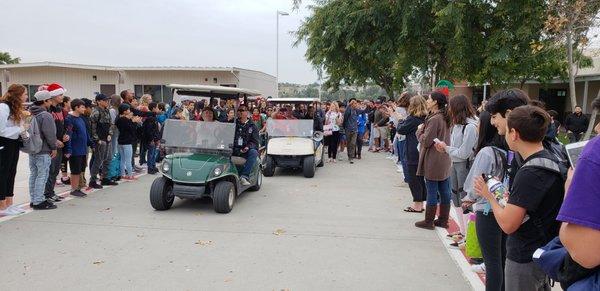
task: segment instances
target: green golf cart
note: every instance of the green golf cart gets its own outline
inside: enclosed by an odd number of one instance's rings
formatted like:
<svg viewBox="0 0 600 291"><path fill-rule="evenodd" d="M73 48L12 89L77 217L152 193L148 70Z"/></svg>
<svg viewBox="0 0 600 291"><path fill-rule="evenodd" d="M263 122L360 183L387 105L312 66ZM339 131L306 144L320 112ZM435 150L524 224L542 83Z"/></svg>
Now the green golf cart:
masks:
<svg viewBox="0 0 600 291"><path fill-rule="evenodd" d="M155 179L150 189L150 201L153 208L157 210L169 210L173 204L175 197L183 199L199 199L208 197L212 199L215 211L219 213L228 213L232 210L236 197L246 191L258 191L262 183L261 161L258 157L249 178L250 186L241 185L239 172L247 160L241 157L233 156L233 149L235 130L235 124L231 123L173 120L169 119L164 123L162 142L167 155L159 167L162 176ZM259 94L254 91L235 88L193 85L169 85L173 90L174 95L198 97L242 100L247 96Z"/></svg>

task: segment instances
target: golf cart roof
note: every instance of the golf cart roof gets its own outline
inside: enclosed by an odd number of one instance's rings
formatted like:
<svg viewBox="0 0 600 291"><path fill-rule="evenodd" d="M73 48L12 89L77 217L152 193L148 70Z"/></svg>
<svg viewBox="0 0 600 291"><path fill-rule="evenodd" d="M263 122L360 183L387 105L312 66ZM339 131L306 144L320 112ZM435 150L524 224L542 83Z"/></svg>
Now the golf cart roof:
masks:
<svg viewBox="0 0 600 291"><path fill-rule="evenodd" d="M195 96L216 97L226 99L230 99L237 98L244 95L249 96L257 96L262 94L255 90L241 88L231 87L216 86L206 85L188 85L174 84L170 84L166 87L176 90L186 92L193 92Z"/></svg>
<svg viewBox="0 0 600 291"><path fill-rule="evenodd" d="M309 103L317 102L321 101L317 98L269 98L268 97L267 102L274 103Z"/></svg>

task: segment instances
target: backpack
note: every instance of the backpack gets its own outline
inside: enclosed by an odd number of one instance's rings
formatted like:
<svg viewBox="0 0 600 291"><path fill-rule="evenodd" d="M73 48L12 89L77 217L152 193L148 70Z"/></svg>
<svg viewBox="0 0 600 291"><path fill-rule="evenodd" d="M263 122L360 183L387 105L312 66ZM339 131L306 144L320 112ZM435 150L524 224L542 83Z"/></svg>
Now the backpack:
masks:
<svg viewBox="0 0 600 291"><path fill-rule="evenodd" d="M571 167L567 152L565 146L559 142L557 138L545 138L542 143L544 148L545 149L552 154L553 157L566 169Z"/></svg>
<svg viewBox="0 0 600 291"><path fill-rule="evenodd" d="M26 132L26 136L22 138L22 145L20 149L23 152L29 154L38 154L42 150L43 142L41 135L40 127L37 121L36 116L32 116L31 122L29 127Z"/></svg>

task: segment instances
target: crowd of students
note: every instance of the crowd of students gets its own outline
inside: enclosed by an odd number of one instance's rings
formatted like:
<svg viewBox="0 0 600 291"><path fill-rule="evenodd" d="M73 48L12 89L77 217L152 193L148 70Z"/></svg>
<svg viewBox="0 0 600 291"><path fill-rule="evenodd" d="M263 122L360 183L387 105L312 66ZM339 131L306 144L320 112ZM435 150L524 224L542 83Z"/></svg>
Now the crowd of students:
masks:
<svg viewBox="0 0 600 291"><path fill-rule="evenodd" d="M560 126L554 112L545 110L541 102L530 99L523 91L516 89L499 91L476 110L465 95L449 97L443 90L421 95L403 94L396 100L385 99L341 102L315 102L309 105L271 106L268 101L259 99L237 108L224 100L216 104L190 100L168 104L152 102L151 96L145 95L138 101L130 89L109 97L99 93L94 99L71 99L65 96L66 90L56 83L40 87L28 111L24 107L28 94L26 87L12 84L0 101L0 177L0 210L2 215L17 215L24 211L13 205L14 183L19 155L23 142L37 137L41 142L36 151L29 154L31 208L40 210L57 208L54 203L62 199L54 190L57 179L71 186L71 196L86 197L85 186L98 189L108 185L116 185L118 180L135 180L134 174L146 163L148 173L156 174L162 126L167 119L228 122L237 122L236 139L243 141L237 148L237 154L248 157L251 163L259 153L259 133L265 132L268 119L313 119L316 130L323 131L330 163L339 161L338 152L347 151L349 164L362 159L363 144L367 144L370 152L388 152L403 175L413 197L413 204L403 210L410 213L424 213L424 219L414 224L423 229L448 228L452 210L458 226L458 232L449 235L454 241L453 246L460 247L465 241L468 212L476 216L476 234L484 260L478 268L486 273L486 290L548 290L547 274L533 261L533 253L559 235L573 263L587 270L597 270L600 263L600 218L594 207L600 204L600 185L594 182L600 172L600 142L598 137L588 142L574 171L556 137ZM580 140L585 120L580 110L568 117L566 130L574 140ZM120 160L117 174L109 174L117 151ZM490 191L488 185L496 179L504 192ZM242 183L248 183L247 172L241 171ZM84 174L89 165L90 181L86 183ZM139 151L139 166L135 164L134 155ZM600 107L600 100L595 100L594 107ZM600 124L594 130L600 134Z"/></svg>
<svg viewBox="0 0 600 291"><path fill-rule="evenodd" d="M543 103L531 99L522 90L512 89L498 92L476 111L467 97L462 95L450 97L440 91L409 98L408 117L398 122L397 133L405 135L404 152L407 169L404 173L415 202L405 212L424 213L424 219L415 223L415 227L432 230L436 227L448 228L452 209L459 231L448 236L454 240L453 247L460 247L465 241L468 213L475 213L476 236L484 261L473 268L486 274L486 290L550 290L548 277L543 268L534 261L534 253L559 236L567 250L571 265L577 265L586 271L575 272L568 270L571 279L560 282L565 287L591 274L598 276L600 261L600 217L594 209L600 202L600 189L598 184L600 161L600 141L598 137L588 142L573 171L563 146L556 138L558 124L543 107ZM584 130L581 121L574 121L573 114L567 122L569 134L575 133L577 141ZM580 110L574 113L576 118L584 119ZM600 107L600 99L593 104L596 108ZM600 124L594 130L600 134Z"/></svg>

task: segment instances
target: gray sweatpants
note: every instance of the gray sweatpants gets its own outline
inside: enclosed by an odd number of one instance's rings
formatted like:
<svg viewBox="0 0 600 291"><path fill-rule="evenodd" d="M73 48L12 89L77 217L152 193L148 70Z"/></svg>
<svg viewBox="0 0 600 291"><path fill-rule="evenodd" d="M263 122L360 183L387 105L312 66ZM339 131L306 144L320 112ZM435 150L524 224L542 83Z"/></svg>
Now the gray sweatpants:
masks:
<svg viewBox="0 0 600 291"><path fill-rule="evenodd" d="M94 159L93 163L90 168L91 181L96 181L98 174L101 174L102 178L107 177L108 170L112 155L111 143L103 142L98 142L95 147L93 155L94 155Z"/></svg>
<svg viewBox="0 0 600 291"><path fill-rule="evenodd" d="M451 174L452 202L455 207L460 207L462 198L466 197L466 194L463 189L465 181L470 171L467 168L467 162L453 162L451 168Z"/></svg>
<svg viewBox="0 0 600 291"><path fill-rule="evenodd" d="M533 262L523 264L512 261L510 259L506 259L505 276L505 290L534 291L551 291L548 277L538 265Z"/></svg>

